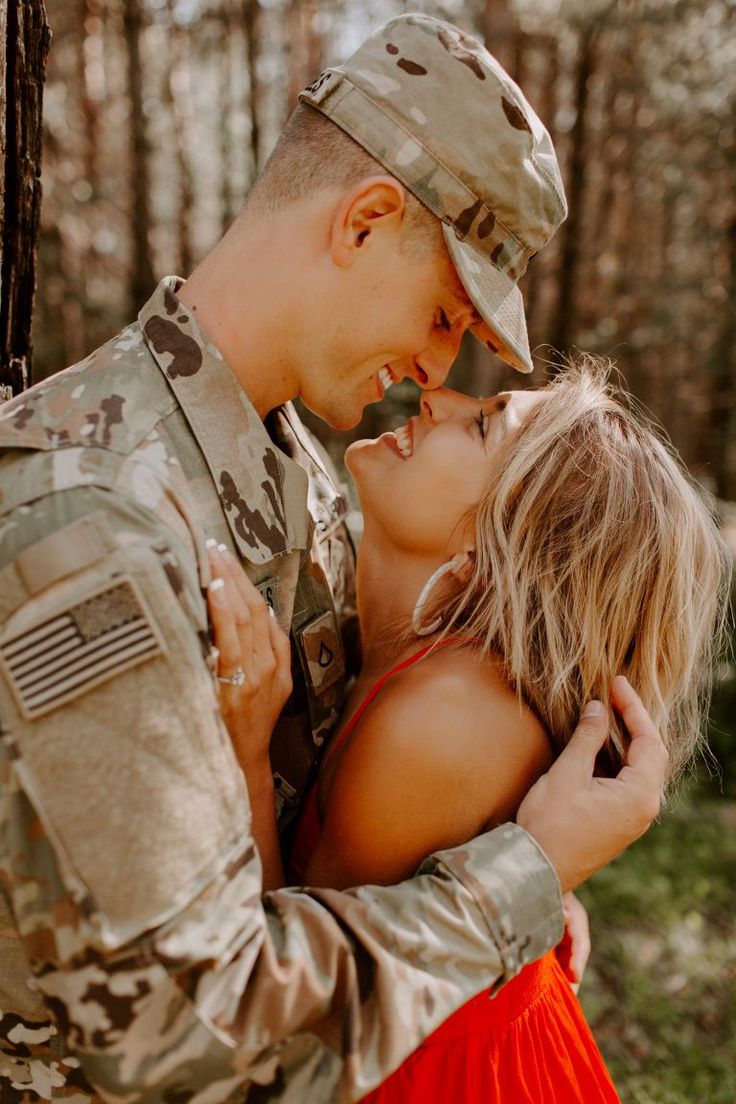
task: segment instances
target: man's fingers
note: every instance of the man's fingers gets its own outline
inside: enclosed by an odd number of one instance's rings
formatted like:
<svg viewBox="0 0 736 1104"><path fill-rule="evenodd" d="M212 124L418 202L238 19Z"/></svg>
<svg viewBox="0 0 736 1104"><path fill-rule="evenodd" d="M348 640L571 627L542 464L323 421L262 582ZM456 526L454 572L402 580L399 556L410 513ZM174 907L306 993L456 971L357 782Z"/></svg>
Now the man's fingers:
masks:
<svg viewBox="0 0 736 1104"><path fill-rule="evenodd" d="M580 720L568 744L551 768L550 772L560 769L567 771L572 770L579 776L591 778L593 774L597 755L605 742L609 731L609 724L607 712L603 704L598 701L591 701L586 705Z"/></svg>
<svg viewBox="0 0 736 1104"><path fill-rule="evenodd" d="M621 717L631 739L624 766L619 774L619 779L628 783L635 783L638 788L651 795L651 805L647 812L651 821L658 815L661 795L664 787L668 764L668 753L659 732L638 695L624 676L617 676L612 683L611 695L613 707Z"/></svg>

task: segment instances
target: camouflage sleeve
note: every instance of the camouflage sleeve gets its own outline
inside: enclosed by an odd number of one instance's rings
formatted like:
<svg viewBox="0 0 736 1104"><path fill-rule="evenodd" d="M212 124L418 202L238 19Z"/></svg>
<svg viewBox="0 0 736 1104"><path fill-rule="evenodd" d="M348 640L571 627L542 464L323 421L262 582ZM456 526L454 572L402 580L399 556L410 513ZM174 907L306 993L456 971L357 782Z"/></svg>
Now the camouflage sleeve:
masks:
<svg viewBox="0 0 736 1104"><path fill-rule="evenodd" d="M151 510L89 487L54 495L49 519L34 533L42 503L27 517L12 518L11 557L4 560L0 695L3 735L0 752L0 877L35 977L34 983L90 1082L105 1101L168 1102L356 1100L382 1079L462 1002L552 946L562 933L559 888L547 860L523 831L511 825L427 861L418 877L395 888L364 887L348 892L285 889L262 898L260 863L251 838L247 792L218 713L214 685L200 646L204 609L191 550ZM72 534L84 556L71 563Z"/></svg>

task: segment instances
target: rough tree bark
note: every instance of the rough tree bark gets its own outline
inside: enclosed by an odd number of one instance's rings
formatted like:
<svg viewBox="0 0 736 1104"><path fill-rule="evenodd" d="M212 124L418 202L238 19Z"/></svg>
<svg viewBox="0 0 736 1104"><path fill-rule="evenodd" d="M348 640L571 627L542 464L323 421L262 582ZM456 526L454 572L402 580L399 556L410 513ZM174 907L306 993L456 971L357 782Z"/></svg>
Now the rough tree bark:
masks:
<svg viewBox="0 0 736 1104"><path fill-rule="evenodd" d="M0 0L0 222L2 229L0 244L0 401L27 388L31 381L31 322L35 289L41 195L40 175L43 83L50 36L43 0Z"/></svg>

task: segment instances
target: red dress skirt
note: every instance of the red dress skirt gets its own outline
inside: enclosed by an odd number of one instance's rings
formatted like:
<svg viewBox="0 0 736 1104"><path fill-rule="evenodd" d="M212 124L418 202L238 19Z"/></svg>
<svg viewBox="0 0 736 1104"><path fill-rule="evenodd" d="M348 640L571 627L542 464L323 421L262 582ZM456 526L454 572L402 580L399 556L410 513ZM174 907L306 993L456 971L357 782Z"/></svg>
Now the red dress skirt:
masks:
<svg viewBox="0 0 736 1104"><path fill-rule="evenodd" d="M472 999L440 1026L382 1085L362 1099L362 1104L513 1104L621 1104L576 997L553 951L549 953L504 985L492 999L486 992Z"/></svg>
<svg viewBox="0 0 736 1104"><path fill-rule="evenodd" d="M426 1039L383 1084L363 1098L362 1104L620 1104L620 1100L577 999L553 951L526 967L492 997L487 990L466 1003ZM304 872L322 829L315 786L310 793L296 832L290 865L291 884L302 884ZM371 691L331 750L330 755L343 743L388 677L427 654L426 648L386 674Z"/></svg>

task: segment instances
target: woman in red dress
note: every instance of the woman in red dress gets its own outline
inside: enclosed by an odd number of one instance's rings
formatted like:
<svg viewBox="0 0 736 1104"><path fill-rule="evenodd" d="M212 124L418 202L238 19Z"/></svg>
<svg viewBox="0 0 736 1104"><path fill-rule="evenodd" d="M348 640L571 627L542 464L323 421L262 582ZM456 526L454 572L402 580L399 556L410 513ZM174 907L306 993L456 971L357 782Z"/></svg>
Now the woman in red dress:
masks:
<svg viewBox="0 0 736 1104"><path fill-rule="evenodd" d="M346 458L360 495L366 525L358 561L358 595L364 663L299 824L288 872L290 883L337 887L394 883L412 875L425 855L460 844L489 827L512 820L526 792L564 747L586 702L597 699L615 706L609 738L600 760L600 772L617 772L623 761L630 690L617 673L628 675L667 742L673 778L699 742L708 662L722 595L723 553L716 527L683 470L660 440L612 395L603 371L587 362L540 391L508 392L483 401L440 390L423 395L420 414L395 433L351 446ZM618 1096L561 964L553 953L528 966L496 992L482 992L440 1026L386 1082L364 1099L372 1104L547 1104L614 1104ZM223 710L249 782L267 767L267 738L257 747L252 726L258 699L228 688ZM211 607L217 642L233 669L246 661L249 639L239 639L235 621L242 579L222 556L213 567L226 583L228 602ZM254 804L254 834L261 850L267 886L281 881L273 809ZM272 628L276 678L285 676L286 648Z"/></svg>

